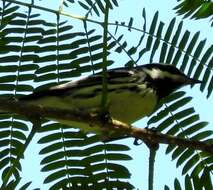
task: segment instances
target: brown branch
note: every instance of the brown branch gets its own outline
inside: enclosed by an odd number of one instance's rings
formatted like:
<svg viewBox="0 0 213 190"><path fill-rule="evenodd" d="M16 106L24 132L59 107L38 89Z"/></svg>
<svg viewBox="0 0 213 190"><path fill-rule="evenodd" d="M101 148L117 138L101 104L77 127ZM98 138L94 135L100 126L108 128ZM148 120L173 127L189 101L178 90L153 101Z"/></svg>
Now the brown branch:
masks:
<svg viewBox="0 0 213 190"><path fill-rule="evenodd" d="M71 121L88 123L91 127L95 125L105 130L109 133L115 133L117 134L135 138L140 139L151 144L159 143L164 144L177 145L184 148L190 148L207 152L213 155L213 144L208 144L204 142L187 139L180 138L169 135L163 134L149 129L141 128L136 128L132 126L119 121L112 118L112 120L103 123L103 120L96 114L91 114L76 110L71 111L59 109L47 108L44 107L31 105L23 102L12 99L9 100L4 98L0 98L0 112L4 111L5 112L10 112L15 113L26 116L28 118L38 117L39 116L45 118L54 118L57 120L66 120Z"/></svg>

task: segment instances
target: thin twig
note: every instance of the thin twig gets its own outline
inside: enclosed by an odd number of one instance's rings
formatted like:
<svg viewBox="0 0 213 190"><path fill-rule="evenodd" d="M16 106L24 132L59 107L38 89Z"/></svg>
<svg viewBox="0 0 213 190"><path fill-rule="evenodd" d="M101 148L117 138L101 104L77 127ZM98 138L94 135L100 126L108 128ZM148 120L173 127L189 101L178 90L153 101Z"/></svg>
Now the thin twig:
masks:
<svg viewBox="0 0 213 190"><path fill-rule="evenodd" d="M101 104L102 114L106 114L107 112L107 97L108 93L107 88L107 42L108 26L109 9L109 5L106 1L104 18L103 31L103 65L102 72L103 70L102 89L102 93Z"/></svg>
<svg viewBox="0 0 213 190"><path fill-rule="evenodd" d="M149 162L149 169L148 184L148 188L149 190L153 190L154 180L154 166L156 154L156 151L152 149L150 149Z"/></svg>

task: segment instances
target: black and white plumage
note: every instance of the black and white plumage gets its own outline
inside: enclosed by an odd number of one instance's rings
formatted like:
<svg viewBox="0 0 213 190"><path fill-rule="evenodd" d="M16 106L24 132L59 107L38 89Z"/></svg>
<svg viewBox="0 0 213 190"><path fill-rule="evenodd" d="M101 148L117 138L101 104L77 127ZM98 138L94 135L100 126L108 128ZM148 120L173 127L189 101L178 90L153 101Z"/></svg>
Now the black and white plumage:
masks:
<svg viewBox="0 0 213 190"><path fill-rule="evenodd" d="M108 92L107 95L109 107L109 112L111 116L119 120L130 124L142 118L151 114L160 100L179 88L185 85L200 83L201 81L189 78L183 73L172 65L162 64L147 64L145 65L139 66L132 68L120 68L112 69L107 71L107 88ZM72 110L92 111L100 108L102 93L102 72L78 80L52 87L49 89L31 94L23 97L19 100L28 102L35 105L39 105L44 107L57 108ZM86 124L72 122L60 121L61 122L88 131L93 131L97 132L95 128L91 128Z"/></svg>

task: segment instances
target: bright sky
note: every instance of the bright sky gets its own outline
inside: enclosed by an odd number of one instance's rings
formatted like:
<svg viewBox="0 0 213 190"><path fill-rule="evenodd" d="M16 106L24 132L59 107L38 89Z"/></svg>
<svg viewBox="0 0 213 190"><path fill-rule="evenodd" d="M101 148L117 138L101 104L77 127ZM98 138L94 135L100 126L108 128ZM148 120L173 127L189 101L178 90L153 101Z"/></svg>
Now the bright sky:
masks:
<svg viewBox="0 0 213 190"><path fill-rule="evenodd" d="M171 9L177 4L176 0L137 0L119 0L120 7L114 11L110 11L110 18L113 23L114 20L121 21L126 21L127 24L130 17L135 18L134 23L137 26L142 28L143 23L141 19L142 11L143 7L145 7L147 16L147 21L148 23L158 9L160 21L167 22L176 16L174 11ZM135 187L141 190L143 189L147 189L148 155L148 150L145 145L139 146L132 146L132 150L129 154L133 157L133 161L125 162L126 165L132 173L131 183L135 185ZM25 154L26 156L24 160L22 160L23 166L23 176L26 180L26 182L33 180L32 188L40 187L42 190L47 189L47 185L42 187L42 182L45 176L45 173L41 173L39 165L41 158L38 154L40 150L40 145L36 144L38 138L38 134L29 147ZM161 146L156 158L155 179L155 189L163 189L165 184L169 185L172 190L175 176L181 179L181 169L175 167L176 162L171 162L171 155L164 156L165 146ZM200 115L201 121L209 121L211 126L213 122L211 112L206 109L209 105L213 105L213 99L211 96L207 101L205 97L206 93L200 93L198 88L186 88L188 95L193 96L192 104ZM208 37L208 48L212 43L212 35L210 25L206 20L192 21L188 19L184 21L184 27L193 33L201 31L201 39ZM52 0L50 5L50 0L43 0L45 4L46 1L48 7L53 7L60 1ZM145 127L146 118L144 121L140 121L135 124L135 126L141 126ZM136 42L133 34L129 33L130 38L128 39L130 43ZM122 60L125 60L125 57L121 57L118 65L123 66ZM148 62L148 57L143 57L143 64ZM133 143L133 140L129 140L124 142L129 145ZM53 17L49 17L50 21L54 22L55 18ZM181 16L176 19L181 21ZM77 10L74 14L78 14Z"/></svg>

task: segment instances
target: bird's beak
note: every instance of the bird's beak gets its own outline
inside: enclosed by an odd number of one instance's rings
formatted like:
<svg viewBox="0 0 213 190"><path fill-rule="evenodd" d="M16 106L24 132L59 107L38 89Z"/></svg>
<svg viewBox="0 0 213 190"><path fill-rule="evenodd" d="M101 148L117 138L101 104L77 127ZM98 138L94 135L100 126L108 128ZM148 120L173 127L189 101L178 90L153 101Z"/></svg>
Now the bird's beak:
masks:
<svg viewBox="0 0 213 190"><path fill-rule="evenodd" d="M197 79L190 78L186 78L185 84L187 85L191 85L201 83L203 82Z"/></svg>

